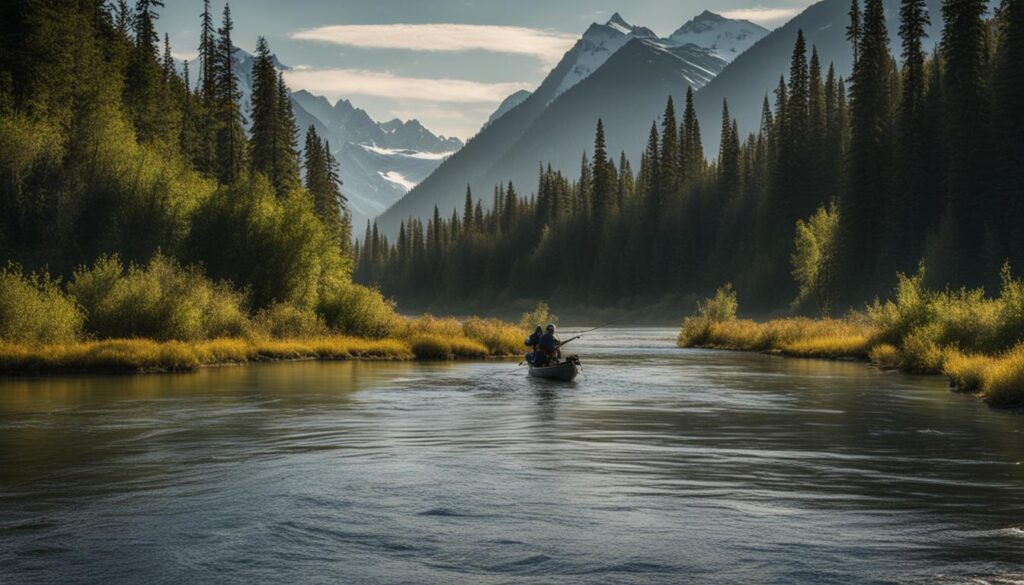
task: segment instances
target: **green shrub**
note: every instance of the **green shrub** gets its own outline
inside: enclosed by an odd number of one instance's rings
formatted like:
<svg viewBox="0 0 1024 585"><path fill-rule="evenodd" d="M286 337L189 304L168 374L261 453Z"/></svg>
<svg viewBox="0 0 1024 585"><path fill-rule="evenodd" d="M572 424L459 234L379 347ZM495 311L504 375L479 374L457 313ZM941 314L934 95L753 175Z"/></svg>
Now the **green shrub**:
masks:
<svg viewBox="0 0 1024 585"><path fill-rule="evenodd" d="M287 303L276 303L270 307L259 311L253 321L257 332L276 338L305 338L321 336L327 334L327 328L322 319L311 310L303 309Z"/></svg>
<svg viewBox="0 0 1024 585"><path fill-rule="evenodd" d="M334 291L346 282L347 259L342 257L338 241L332 237L315 214L311 199L305 191L296 191L284 199L279 199L265 178L259 175L251 181L220 189L197 209L186 248L190 260L203 262L211 278L231 280L237 286L250 292L252 304L257 308L268 307L276 302L287 302L300 307L316 308L322 291Z"/></svg>
<svg viewBox="0 0 1024 585"><path fill-rule="evenodd" d="M61 343L73 341L80 336L84 318L80 307L61 290L58 282L52 279L46 272L24 275L18 266L11 264L0 270L0 340L15 343Z"/></svg>
<svg viewBox="0 0 1024 585"><path fill-rule="evenodd" d="M736 293L731 283L726 283L716 291L715 296L698 302L697 311L698 316L716 322L730 321L736 318L738 311L738 301Z"/></svg>
<svg viewBox="0 0 1024 585"><path fill-rule="evenodd" d="M173 260L157 254L145 268L131 263L125 271L118 256L100 257L91 268L78 268L68 289L86 311L86 328L88 332L102 338L122 338L143 337L161 340L192 340L243 335L247 331L248 321L242 309L242 298L226 284L210 282L196 267L183 267Z"/></svg>
<svg viewBox="0 0 1024 585"><path fill-rule="evenodd" d="M378 290L346 282L321 294L315 311L331 329L350 335L361 337L382 338L393 335L400 329L401 319L395 312L393 301L384 298Z"/></svg>
<svg viewBox="0 0 1024 585"><path fill-rule="evenodd" d="M462 324L463 333L471 339L478 341L484 344L491 355L513 355L523 351L523 334L520 328L498 319L483 319L472 317L465 320Z"/></svg>
<svg viewBox="0 0 1024 585"><path fill-rule="evenodd" d="M446 359L452 352L451 344L448 339L441 335L435 334L421 334L414 334L409 340L410 346L415 356L420 359Z"/></svg>
<svg viewBox="0 0 1024 585"><path fill-rule="evenodd" d="M533 310L523 313L518 324L520 329L527 330L532 332L538 323L542 326L548 323L552 323L558 326L558 317L549 310L548 306L544 301L539 301Z"/></svg>

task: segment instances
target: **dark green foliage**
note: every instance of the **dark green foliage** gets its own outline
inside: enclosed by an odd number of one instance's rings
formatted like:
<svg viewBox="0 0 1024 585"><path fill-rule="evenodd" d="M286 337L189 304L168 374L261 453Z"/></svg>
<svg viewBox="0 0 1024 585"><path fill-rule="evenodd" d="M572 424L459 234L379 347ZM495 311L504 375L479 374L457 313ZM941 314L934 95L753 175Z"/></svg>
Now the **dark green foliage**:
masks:
<svg viewBox="0 0 1024 585"><path fill-rule="evenodd" d="M316 173L325 191L314 193L300 186L294 120L287 88L272 66L265 45L258 64L259 94L252 149L261 153L249 173L237 82L232 66L231 19L228 8L217 39L207 1L202 20L199 73L196 90L177 72L166 35L159 51L155 17L161 2L141 0L132 7L124 0L111 7L94 0L59 2L15 0L0 7L0 259L16 261L31 271L45 267L67 278L80 266L71 285L86 311L86 333L188 339L239 333L237 323L250 321L245 313L284 302L309 312L350 284L349 228L338 188L337 167L327 145L317 142L322 164ZM56 321L73 322L57 304L58 286L47 276L23 278L6 280L16 305L30 308L51 307ZM343 322L352 306L337 305L332 321ZM70 328L55 322L53 339L65 339ZM30 332L34 324L16 325ZM38 341L52 339L33 332ZM20 339L5 331L3 338Z"/></svg>
<svg viewBox="0 0 1024 585"><path fill-rule="evenodd" d="M416 218L403 223L394 246L371 225L358 254L357 280L377 283L388 293L424 304L490 302L537 296L574 304L620 305L624 302L645 303L712 290L717 283L731 280L757 311L778 309L796 298L830 312L883 293L895 270L908 270L924 254L945 283L970 283L970 274L956 275L958 238L974 238L974 250L966 254L980 265L1004 255L1024 257L1024 238L1014 228L1024 221L1024 191L1021 130L1022 72L1021 1L1005 0L996 17L993 60L978 59L981 34L946 34L941 56L929 60L920 49L928 17L920 0L907 0L901 8L902 76L890 54L882 1L867 0L863 14L857 1L851 7L850 37L857 57L847 103L847 85L797 34L788 78L780 78L773 110L766 95L760 132L743 137L723 102L720 149L711 165L705 160L689 95L679 125L670 100L660 121L654 121L636 172L623 156L615 169L605 151L604 124L598 123L593 161L584 156L577 181L541 164L535 197L513 196L512 186L497 186L490 210L468 193L461 214L439 211L425 224ZM981 223L966 231L957 212L948 212L946 191L960 181L945 171L949 155L966 156L964 145L950 143L951 129L993 137L992 164L961 165L967 171L991 174L970 183ZM971 94L949 97L963 82L945 76L956 39L968 38L967 57L958 54L953 65L977 74L967 82L992 79L990 134L987 105L950 121ZM977 31L977 11L958 18ZM607 175L616 177L613 200L606 197ZM984 189L987 183L1002 199L994 207ZM963 9L960 2L947 2L947 12Z"/></svg>

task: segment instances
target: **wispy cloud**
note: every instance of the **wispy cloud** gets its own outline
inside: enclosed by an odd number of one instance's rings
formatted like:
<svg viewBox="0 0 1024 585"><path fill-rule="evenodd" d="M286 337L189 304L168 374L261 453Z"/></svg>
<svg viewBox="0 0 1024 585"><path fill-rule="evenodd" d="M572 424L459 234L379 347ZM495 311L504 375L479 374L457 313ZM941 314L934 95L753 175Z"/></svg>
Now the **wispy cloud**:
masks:
<svg viewBox="0 0 1024 585"><path fill-rule="evenodd" d="M192 61L197 59L199 55L197 51L187 51L183 52L171 51L172 58L183 61L187 60Z"/></svg>
<svg viewBox="0 0 1024 585"><path fill-rule="evenodd" d="M293 88L299 88L334 99L356 95L379 97L411 101L453 103L498 103L513 92L530 87L528 83L518 82L487 83L465 80L404 77L385 72L351 69L307 69L284 71L286 82Z"/></svg>
<svg viewBox="0 0 1024 585"><path fill-rule="evenodd" d="M479 50L492 52L533 56L548 66L553 66L577 39L576 35L526 27L437 23L433 24L332 25L296 32L289 35L294 39L316 41L363 48L396 49L436 52L462 52Z"/></svg>
<svg viewBox="0 0 1024 585"><path fill-rule="evenodd" d="M802 11L804 7L774 7L757 6L753 7L722 11L721 15L727 18L748 20L762 24L779 24L791 18Z"/></svg>

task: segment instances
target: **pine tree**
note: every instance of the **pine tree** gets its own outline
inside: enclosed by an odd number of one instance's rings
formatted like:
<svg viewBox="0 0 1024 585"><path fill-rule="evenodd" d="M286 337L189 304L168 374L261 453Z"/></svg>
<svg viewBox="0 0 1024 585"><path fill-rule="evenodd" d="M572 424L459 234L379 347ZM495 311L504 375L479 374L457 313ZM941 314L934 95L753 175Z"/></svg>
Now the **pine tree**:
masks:
<svg viewBox="0 0 1024 585"><path fill-rule="evenodd" d="M236 49L232 42L231 35L233 28L229 5L225 4L222 27L218 31L219 36L217 44L215 78L214 122L216 126L216 176L222 184L231 184L241 178L245 163L246 153L246 140L243 128L244 120L239 103L241 95L234 69L234 53Z"/></svg>
<svg viewBox="0 0 1024 585"><path fill-rule="evenodd" d="M464 231L468 234L472 233L474 229L474 211L473 206L474 204L471 189L469 184L467 184L466 191L463 214L463 224L465 229Z"/></svg>
<svg viewBox="0 0 1024 585"><path fill-rule="evenodd" d="M681 184L691 184L699 181L704 170L705 158L702 145L702 141L698 118L695 111L694 102L694 96L692 87L688 87L686 97L680 140L681 144L680 153L680 166L678 178Z"/></svg>
<svg viewBox="0 0 1024 585"><path fill-rule="evenodd" d="M738 128L734 128L734 124L729 112L727 100L723 98L721 137L718 161L718 176L719 194L721 198L721 204L723 211L731 207L739 193L740 171L740 149L738 133Z"/></svg>
<svg viewBox="0 0 1024 585"><path fill-rule="evenodd" d="M854 289L869 286L875 270L881 237L882 214L885 198L889 191L890 163L890 137L892 100L889 76L892 68L892 60L888 50L888 34L886 28L883 0L866 0L864 16L859 45L859 54L854 67L851 88L851 136L848 183L840 204L842 255L842 271L848 282L844 292L853 293ZM890 275L877 275L882 278L891 279Z"/></svg>
<svg viewBox="0 0 1024 585"><path fill-rule="evenodd" d="M264 173L277 190L279 184L276 163L279 156L277 149L280 143L277 134L280 129L278 108L277 75L265 37L259 36L251 72L252 88L250 117L251 123L249 145L249 160L251 172Z"/></svg>
<svg viewBox="0 0 1024 585"><path fill-rule="evenodd" d="M944 64L943 72L946 143L948 147L947 172L947 211L952 221L945 222L953 231L947 230L943 239L952 247L949 281L964 284L981 284L985 271L997 268L1002 259L987 258L988 262L982 261L983 243L987 238L986 213L995 212L995 206L991 200L988 182L990 167L989 135L987 123L989 108L986 68L988 64L985 23L983 19L987 4L985 0L944 0L942 7L944 26L941 43L941 51Z"/></svg>
<svg viewBox="0 0 1024 585"><path fill-rule="evenodd" d="M596 126L591 185L591 215L596 227L602 226L610 213L615 203L615 184L613 178L613 172L606 148L603 121L599 118ZM598 236L596 229L593 235Z"/></svg>
<svg viewBox="0 0 1024 585"><path fill-rule="evenodd" d="M282 197L300 186L300 177L298 143L298 131L289 91L284 81L283 73L278 72L277 76L276 109L277 116L275 121L277 126L275 136L277 143L276 151L277 155L274 164L276 181L275 186ZM339 179L336 183L341 184Z"/></svg>
<svg viewBox="0 0 1024 585"><path fill-rule="evenodd" d="M677 124L672 96L669 96L662 119L661 150L658 159L661 163L659 167L659 182L657 186L660 201L666 202L671 200L677 189L679 178L679 145L677 131Z"/></svg>
<svg viewBox="0 0 1024 585"><path fill-rule="evenodd" d="M1024 61L1024 0L1003 0L997 15L997 41L993 67L993 114L996 148L997 181L995 185L997 196L1006 206L1004 231L1009 251L1011 265L1015 267L1024 266L1024 209L1024 142L1021 138L1024 133L1024 76L1021 65Z"/></svg>
<svg viewBox="0 0 1024 585"><path fill-rule="evenodd" d="M850 22L846 30L846 39L851 43L853 56L853 62L855 66L860 54L860 42L862 31L860 4L860 0L851 0L851 6L848 14Z"/></svg>

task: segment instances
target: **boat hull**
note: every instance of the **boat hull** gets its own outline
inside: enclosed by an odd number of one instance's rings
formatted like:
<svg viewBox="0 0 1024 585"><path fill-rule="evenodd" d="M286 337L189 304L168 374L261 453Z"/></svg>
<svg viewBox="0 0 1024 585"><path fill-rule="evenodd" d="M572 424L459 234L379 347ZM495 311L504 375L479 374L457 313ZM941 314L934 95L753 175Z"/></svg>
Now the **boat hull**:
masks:
<svg viewBox="0 0 1024 585"><path fill-rule="evenodd" d="M575 363L571 361L566 361L555 365L543 367L535 367L531 366L529 369L529 375L534 377L566 381L573 381L578 373L578 369Z"/></svg>

